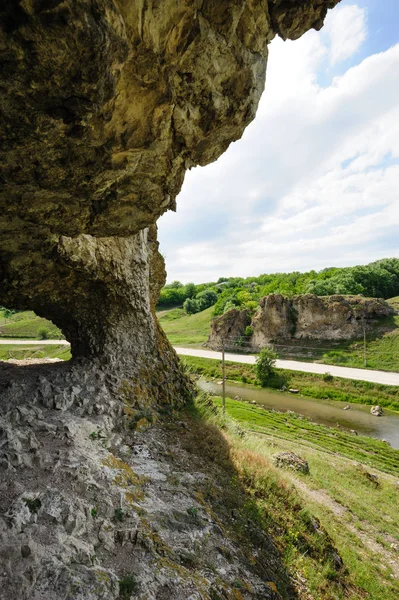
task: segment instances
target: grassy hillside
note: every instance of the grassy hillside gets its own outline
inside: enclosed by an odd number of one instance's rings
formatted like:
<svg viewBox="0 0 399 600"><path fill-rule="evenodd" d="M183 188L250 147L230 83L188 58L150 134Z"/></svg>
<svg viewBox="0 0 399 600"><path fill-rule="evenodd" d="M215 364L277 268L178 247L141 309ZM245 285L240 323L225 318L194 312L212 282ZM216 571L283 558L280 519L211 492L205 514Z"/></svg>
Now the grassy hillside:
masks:
<svg viewBox="0 0 399 600"><path fill-rule="evenodd" d="M0 345L0 360L4 360L15 359L20 360L30 358L59 358L63 360L68 360L71 358L70 347L63 345L41 345L39 341L36 345L23 345L3 344Z"/></svg>
<svg viewBox="0 0 399 600"><path fill-rule="evenodd" d="M396 483L399 475L399 451L391 449L381 442L360 436L355 438L320 425L315 425L292 414L284 415L240 402L228 399L226 417L220 411L221 399L201 396L197 401L195 409L202 419L215 426L222 432L230 448L229 455L238 473L238 483L244 487L252 500L239 511L248 514L248 524L252 520L263 525L273 536L289 571L296 574L303 585L299 597L323 600L341 599L350 600L396 600L399 596L399 514L397 510L398 490ZM281 452L294 452L308 461L310 473L306 474L274 467L273 456ZM334 546L343 560L343 567L331 562L328 568L320 553L322 540ZM203 453L209 452L213 444L203 426L196 442ZM316 535L312 537L307 524L311 524Z"/></svg>
<svg viewBox="0 0 399 600"><path fill-rule="evenodd" d="M280 358L285 358L318 362L325 364L337 365L360 368L364 368L364 345L363 340L359 340L344 342L333 342L309 340L301 340L292 341L276 347ZM381 370L399 372L399 316L394 316L378 323L373 331L367 333L366 344L366 354L367 368Z"/></svg>
<svg viewBox="0 0 399 600"><path fill-rule="evenodd" d="M186 315L182 309L174 309L165 313L160 316L159 321L169 340L173 345L189 347L201 347L203 343L207 341L209 334L210 327L213 311L213 306L201 312L191 315Z"/></svg>
<svg viewBox="0 0 399 600"><path fill-rule="evenodd" d="M0 310L0 337L7 338L32 339L63 339L63 336L59 329L51 322L38 316L32 311L18 312L6 317L6 311Z"/></svg>

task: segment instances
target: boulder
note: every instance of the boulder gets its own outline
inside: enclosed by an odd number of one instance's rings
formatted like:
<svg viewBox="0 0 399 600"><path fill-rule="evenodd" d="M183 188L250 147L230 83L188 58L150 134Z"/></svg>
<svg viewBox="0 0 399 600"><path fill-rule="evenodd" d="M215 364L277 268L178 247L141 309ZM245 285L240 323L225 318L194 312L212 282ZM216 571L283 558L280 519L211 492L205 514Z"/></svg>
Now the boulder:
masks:
<svg viewBox="0 0 399 600"><path fill-rule="evenodd" d="M282 468L288 468L305 474L309 474L309 466L307 461L298 455L292 452L285 452L277 454L274 458L274 462L277 467Z"/></svg>
<svg viewBox="0 0 399 600"><path fill-rule="evenodd" d="M370 410L370 413L374 416L382 416L383 414L383 410L381 406L377 405L378 406L372 406Z"/></svg>

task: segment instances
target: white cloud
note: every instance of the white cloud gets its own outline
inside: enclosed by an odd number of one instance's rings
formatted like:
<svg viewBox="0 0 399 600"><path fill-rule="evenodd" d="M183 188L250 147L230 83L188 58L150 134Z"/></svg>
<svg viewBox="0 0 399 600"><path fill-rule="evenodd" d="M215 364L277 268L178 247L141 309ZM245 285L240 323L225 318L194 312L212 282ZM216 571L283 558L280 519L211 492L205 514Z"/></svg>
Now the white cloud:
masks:
<svg viewBox="0 0 399 600"><path fill-rule="evenodd" d="M337 55L338 38L330 18L328 35L312 31L296 42L274 41L271 46L267 85L256 119L247 129L242 139L236 143L214 164L189 172L178 200L178 212L165 215L160 221L161 250L165 252L170 279L201 281L214 280L221 276L258 274L265 272L319 268L368 262L386 255L399 255L399 242L394 242L399 222L399 201L397 187L399 172L399 82L397 75L399 64L399 44L382 53L370 56L323 87L318 82L318 75L328 59ZM353 6L343 6L336 18L348 32L355 21L365 23L363 11ZM359 43L344 41L341 58L358 49L361 36L353 34Z"/></svg>
<svg viewBox="0 0 399 600"><path fill-rule="evenodd" d="M333 66L351 57L360 47L365 40L367 36L366 11L356 5L338 5L335 9L328 14L325 23L324 32L328 35L330 44L329 55L330 64Z"/></svg>

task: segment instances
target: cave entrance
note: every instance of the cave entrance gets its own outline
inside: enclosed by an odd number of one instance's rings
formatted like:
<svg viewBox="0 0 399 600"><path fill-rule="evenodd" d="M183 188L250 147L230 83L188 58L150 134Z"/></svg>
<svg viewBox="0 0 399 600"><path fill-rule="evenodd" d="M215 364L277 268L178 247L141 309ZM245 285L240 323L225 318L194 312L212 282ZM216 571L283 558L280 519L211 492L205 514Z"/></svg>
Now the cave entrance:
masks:
<svg viewBox="0 0 399 600"><path fill-rule="evenodd" d="M0 361L29 361L57 362L61 360L66 361L71 358L70 346L65 337L59 329L52 321L38 316L35 312L18 310L0 306Z"/></svg>

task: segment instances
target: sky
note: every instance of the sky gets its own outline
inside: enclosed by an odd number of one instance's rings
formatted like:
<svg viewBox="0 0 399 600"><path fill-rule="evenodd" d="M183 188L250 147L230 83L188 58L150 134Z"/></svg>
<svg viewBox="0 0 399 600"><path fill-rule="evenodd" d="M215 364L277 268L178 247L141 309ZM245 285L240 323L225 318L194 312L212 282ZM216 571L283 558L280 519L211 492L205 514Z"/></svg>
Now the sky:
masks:
<svg viewBox="0 0 399 600"><path fill-rule="evenodd" d="M169 282L176 280L195 283L215 281L220 277L240 276L244 277L274 272L319 270L329 266L350 266L399 255L399 0L344 0L327 15L324 28L319 32L312 30L294 42L276 39L271 42L265 89L255 120L248 126L241 140L236 142L213 164L187 171L182 190L177 199L177 213L169 212L158 221L160 249L165 258Z"/></svg>

